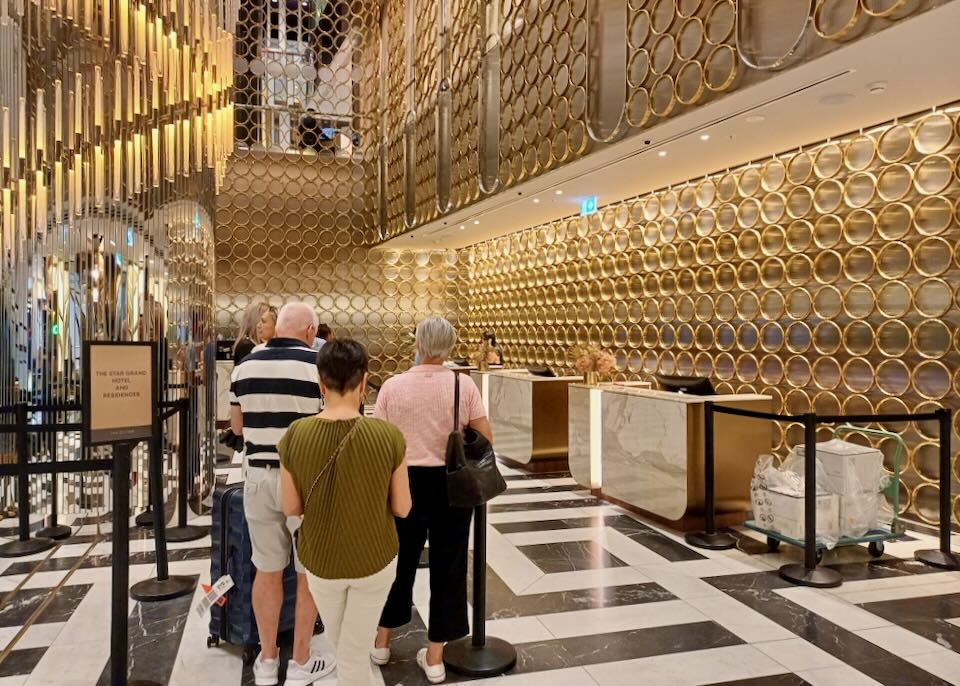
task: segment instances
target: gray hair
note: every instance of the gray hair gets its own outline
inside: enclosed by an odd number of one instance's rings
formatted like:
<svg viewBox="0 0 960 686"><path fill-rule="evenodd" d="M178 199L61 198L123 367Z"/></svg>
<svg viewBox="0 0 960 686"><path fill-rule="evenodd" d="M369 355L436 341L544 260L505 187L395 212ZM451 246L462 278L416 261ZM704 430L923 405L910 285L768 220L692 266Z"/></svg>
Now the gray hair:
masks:
<svg viewBox="0 0 960 686"><path fill-rule="evenodd" d="M257 342L257 335L256 333L257 325L263 314L269 307L267 303L261 301L250 304L243 313L239 330L234 345L234 354L238 344L243 340L248 338Z"/></svg>
<svg viewBox="0 0 960 686"><path fill-rule="evenodd" d="M450 322L440 316L432 316L425 319L418 324L416 330L416 346L423 359L438 358L445 359L456 344L457 338L454 328Z"/></svg>
<svg viewBox="0 0 960 686"><path fill-rule="evenodd" d="M294 302L284 305L281 309L277 319L276 328L278 337L293 338L302 338L311 326L316 329L319 321L316 312L307 305L301 302Z"/></svg>

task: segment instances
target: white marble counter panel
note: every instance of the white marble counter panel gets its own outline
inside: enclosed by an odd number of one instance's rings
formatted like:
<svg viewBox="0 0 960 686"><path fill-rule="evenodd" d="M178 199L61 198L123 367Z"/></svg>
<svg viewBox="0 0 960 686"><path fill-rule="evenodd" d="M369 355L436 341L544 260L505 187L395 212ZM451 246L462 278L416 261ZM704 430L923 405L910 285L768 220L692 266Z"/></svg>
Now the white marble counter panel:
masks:
<svg viewBox="0 0 960 686"><path fill-rule="evenodd" d="M688 435L688 402L665 402L661 396L674 396L678 394L645 391L605 389L601 400L602 428L603 493L670 520L679 520L687 509Z"/></svg>
<svg viewBox="0 0 960 686"><path fill-rule="evenodd" d="M488 384L488 412L494 436L496 451L499 455L522 464L529 463L532 457L533 445L533 384L518 382L514 375L498 373L485 374L480 383Z"/></svg>
<svg viewBox="0 0 960 686"><path fill-rule="evenodd" d="M594 460L594 455L599 456L599 439L600 426L599 417L594 421L594 414L599 415L601 390L580 384L571 384L568 390L568 450L569 468L573 479L580 485L586 488L600 488L599 459Z"/></svg>

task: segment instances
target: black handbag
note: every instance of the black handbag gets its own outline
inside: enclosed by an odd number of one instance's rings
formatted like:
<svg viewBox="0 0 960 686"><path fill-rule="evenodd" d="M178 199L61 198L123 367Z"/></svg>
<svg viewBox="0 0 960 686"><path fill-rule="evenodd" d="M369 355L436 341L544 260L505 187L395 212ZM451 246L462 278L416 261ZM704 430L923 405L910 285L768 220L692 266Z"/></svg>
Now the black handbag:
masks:
<svg viewBox="0 0 960 686"><path fill-rule="evenodd" d="M469 427L461 431L459 418L459 374L455 373L454 422L454 429L449 435L446 450L447 497L449 505L454 507L471 508L484 504L506 490L506 484L497 466L496 457L491 443L483 436Z"/></svg>

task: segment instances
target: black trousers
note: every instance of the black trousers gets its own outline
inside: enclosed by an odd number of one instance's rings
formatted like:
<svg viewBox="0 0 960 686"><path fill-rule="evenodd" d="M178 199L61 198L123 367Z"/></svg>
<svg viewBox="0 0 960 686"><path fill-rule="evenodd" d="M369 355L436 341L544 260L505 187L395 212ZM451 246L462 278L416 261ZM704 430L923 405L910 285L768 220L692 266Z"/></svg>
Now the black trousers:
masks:
<svg viewBox="0 0 960 686"><path fill-rule="evenodd" d="M408 467L413 505L408 518L395 520L399 539L397 574L381 617L380 626L392 629L408 624L412 615L414 581L425 542L429 540L430 608L428 640L439 643L451 641L464 637L469 633L467 609L467 575L469 534L472 509L450 507L447 500L445 467Z"/></svg>

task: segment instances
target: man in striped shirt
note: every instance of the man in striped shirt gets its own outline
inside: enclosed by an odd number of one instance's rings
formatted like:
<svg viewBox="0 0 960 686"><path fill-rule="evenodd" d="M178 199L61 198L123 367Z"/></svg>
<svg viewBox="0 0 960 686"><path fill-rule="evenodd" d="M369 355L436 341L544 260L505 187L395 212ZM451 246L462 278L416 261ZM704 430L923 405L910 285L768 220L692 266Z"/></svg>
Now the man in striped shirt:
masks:
<svg viewBox="0 0 960 686"><path fill-rule="evenodd" d="M230 387L231 429L244 438L246 463L244 505L253 551L253 563L257 571L253 586L252 601L261 643L261 652L254 665L255 686L275 686L279 680L279 656L277 637L283 598L282 576L294 548L291 534L281 508L277 444L295 420L317 414L321 408L321 393L315 351L311 348L319 323L314 312L303 303L291 303L281 308L276 325L276 336L262 349L250 353L234 371ZM294 556L298 574L293 660L289 661L285 683L289 686L307 686L333 671L334 659L320 655L322 642L311 648L311 639L317 613L301 564Z"/></svg>

